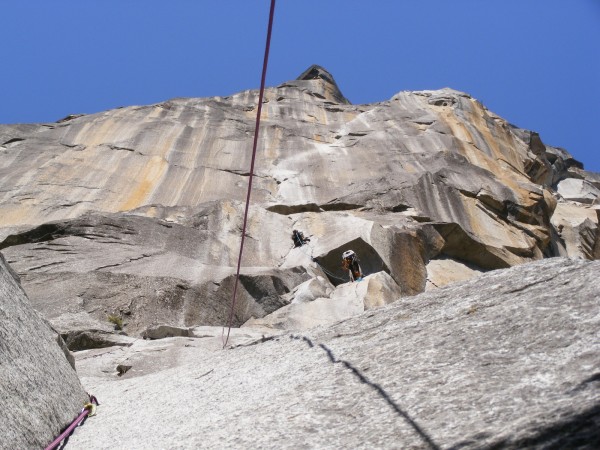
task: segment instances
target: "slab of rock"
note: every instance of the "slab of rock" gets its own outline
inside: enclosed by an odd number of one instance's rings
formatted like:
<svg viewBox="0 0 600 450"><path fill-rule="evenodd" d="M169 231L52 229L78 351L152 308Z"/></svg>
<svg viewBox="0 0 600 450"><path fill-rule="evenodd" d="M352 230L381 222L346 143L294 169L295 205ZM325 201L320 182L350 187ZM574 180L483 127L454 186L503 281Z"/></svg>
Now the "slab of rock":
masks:
<svg viewBox="0 0 600 450"><path fill-rule="evenodd" d="M0 421L2 432L0 442L0 449L42 448L51 443L60 432L76 418L88 397L81 385L77 375L57 342L60 337L55 333L51 329L30 304L19 282L18 278L0 253Z"/></svg>
<svg viewBox="0 0 600 450"><path fill-rule="evenodd" d="M161 339L169 337L190 337L194 335L190 328L178 327L163 324L151 327L146 330L141 334L144 339Z"/></svg>
<svg viewBox="0 0 600 450"><path fill-rule="evenodd" d="M600 445L600 342L598 338L600 285L598 281L599 262L554 258L505 270L489 272L471 280L399 301L328 327L255 340L228 350L200 347L201 339L179 338L143 342L163 350L146 353L155 368L140 378L131 369L121 376L90 370L102 356L82 358L77 364L85 371L84 384L105 398L93 423L77 430L70 443L79 448L217 447L256 448L564 448L593 449Z"/></svg>
<svg viewBox="0 0 600 450"><path fill-rule="evenodd" d="M482 271L476 268L450 258L432 259L427 265L427 285L426 290L438 288L454 282L467 280L482 273Z"/></svg>
<svg viewBox="0 0 600 450"><path fill-rule="evenodd" d="M126 345L131 341L120 335L108 336L118 331L109 321L110 316L118 317L123 322L123 330L132 336L137 336L149 327L162 324L180 327L203 325L223 325L228 319L234 281L234 269L239 242L238 236L227 230L228 225L236 229L242 210L239 204L211 204L189 211L154 212L161 218L132 214L90 214L78 219L44 225L25 232L11 235L2 245L5 253L21 276L33 303L66 338L71 348L81 350L85 344L91 348L112 345ZM274 231L269 242L250 239L246 247L247 259L253 267L245 268L241 273L233 325L239 326L251 317L261 317L288 303L284 297L296 286L310 277L302 266L277 268L289 250L291 241L281 222L288 220L278 214L268 213L271 219L263 222L269 229L278 230L279 239ZM262 210L251 216L251 233L261 217ZM232 219L219 221L221 215L229 214ZM182 224L173 220L178 217Z"/></svg>
<svg viewBox="0 0 600 450"><path fill-rule="evenodd" d="M600 196L600 189L593 184L583 179L568 178L561 181L557 184L557 192L566 200L574 201L582 203L591 204L597 201Z"/></svg>
<svg viewBox="0 0 600 450"><path fill-rule="evenodd" d="M185 330L188 336L175 336L169 337L165 334L157 335L157 339L137 339L128 347L112 347L88 349L76 352L77 363L79 368L78 374L82 377L100 377L112 380L117 379L121 380L142 377L180 367L182 363L191 358L195 358L200 354L209 354L223 350L226 341L229 348L253 346L271 339L280 332L272 329L242 328L235 328L204 326L193 327ZM177 334L174 329L172 334Z"/></svg>
<svg viewBox="0 0 600 450"><path fill-rule="evenodd" d="M314 342L325 342L340 359L351 361L353 367L370 378L373 373L382 373L377 382L403 411L408 413L423 433L412 427L413 435L421 437L422 446L427 444L426 436L439 447L484 448L539 448L551 446L567 448L592 448L600 443L600 408L600 386L598 379L600 364L600 344L597 338L600 285L597 278L600 262L591 263L580 260L552 259L489 273L465 283L412 298L391 307L396 312L373 311L368 323L378 324L377 331L369 340L355 339L357 321L352 320L313 335ZM395 343L399 352L388 356L390 336L403 336Z"/></svg>

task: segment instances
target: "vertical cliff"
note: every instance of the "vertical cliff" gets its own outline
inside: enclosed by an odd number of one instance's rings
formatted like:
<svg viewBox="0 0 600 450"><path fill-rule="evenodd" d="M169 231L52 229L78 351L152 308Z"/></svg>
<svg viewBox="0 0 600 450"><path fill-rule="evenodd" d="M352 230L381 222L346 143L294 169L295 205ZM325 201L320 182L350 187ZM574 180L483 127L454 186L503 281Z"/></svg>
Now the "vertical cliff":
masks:
<svg viewBox="0 0 600 450"><path fill-rule="evenodd" d="M410 295L485 271L560 255L599 258L598 199L600 176L586 171L567 151L545 145L537 133L517 128L468 95L451 89L398 93L386 102L352 106L326 70L312 65L299 78L266 90L247 244L243 265L245 281L235 324L267 315L293 301L296 287L310 279L324 279L330 289L348 280L340 265L340 254L349 248L356 250L367 273L386 272L403 295ZM0 125L0 247L20 275L33 303L63 332L91 330L108 333L106 316L117 314L125 320L125 330L134 334L162 321L184 326L223 323L231 290L231 275L237 259L242 211L246 191L257 91L247 91L227 97L175 99L154 105L134 106L88 115L72 115L52 124ZM311 245L292 250L291 230L297 228L311 236Z"/></svg>

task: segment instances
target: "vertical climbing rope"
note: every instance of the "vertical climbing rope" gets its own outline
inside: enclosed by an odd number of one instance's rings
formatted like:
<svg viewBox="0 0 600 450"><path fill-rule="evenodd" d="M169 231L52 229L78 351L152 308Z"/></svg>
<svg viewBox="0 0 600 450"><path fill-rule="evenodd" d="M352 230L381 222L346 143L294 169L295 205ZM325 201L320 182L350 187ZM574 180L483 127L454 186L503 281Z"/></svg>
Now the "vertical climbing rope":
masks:
<svg viewBox="0 0 600 450"><path fill-rule="evenodd" d="M265 84L272 29L275 5L276 0L271 0L268 27L265 50L261 80L259 95L252 154L248 188L247 193L239 254L237 265L236 277L234 287L228 323L228 328L227 335L223 342L223 349L227 345L233 320L234 311L241 264L245 237L251 192L254 172L254 168L259 134L262 106ZM223 329L222 338L224 335L224 327Z"/></svg>

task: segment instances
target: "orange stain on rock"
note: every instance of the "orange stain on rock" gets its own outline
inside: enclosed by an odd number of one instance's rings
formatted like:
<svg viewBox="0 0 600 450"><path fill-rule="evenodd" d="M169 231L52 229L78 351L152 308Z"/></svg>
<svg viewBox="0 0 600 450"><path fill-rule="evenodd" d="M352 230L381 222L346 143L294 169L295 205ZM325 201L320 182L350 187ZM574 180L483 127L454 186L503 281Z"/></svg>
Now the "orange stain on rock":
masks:
<svg viewBox="0 0 600 450"><path fill-rule="evenodd" d="M168 167L168 163L163 158L158 156L154 156L148 160L144 167L143 166L135 177L136 183L124 202L118 209L120 211L127 211L143 205L154 190L159 186L160 182Z"/></svg>

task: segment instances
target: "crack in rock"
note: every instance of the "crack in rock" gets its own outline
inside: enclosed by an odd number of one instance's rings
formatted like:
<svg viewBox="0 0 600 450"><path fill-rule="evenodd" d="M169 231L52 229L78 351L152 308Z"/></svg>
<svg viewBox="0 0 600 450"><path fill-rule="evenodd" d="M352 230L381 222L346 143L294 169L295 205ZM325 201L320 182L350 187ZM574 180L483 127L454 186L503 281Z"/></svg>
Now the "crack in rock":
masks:
<svg viewBox="0 0 600 450"><path fill-rule="evenodd" d="M99 270L111 267L115 267L123 265L132 262L136 261L153 256L154 255L148 254L144 254L141 256L136 258L136 257L129 258L124 261L120 262L121 263L111 264L107 265L98 267L93 270L99 271Z"/></svg>
<svg viewBox="0 0 600 450"><path fill-rule="evenodd" d="M7 148L8 148L12 147L25 140L24 138L13 138L11 139L10 139L1 144L0 147Z"/></svg>
<svg viewBox="0 0 600 450"><path fill-rule="evenodd" d="M113 150L120 150L124 151L133 152L137 153L141 155L143 153L140 153L140 152L130 148L118 146L117 145L107 144L108 147Z"/></svg>
<svg viewBox="0 0 600 450"><path fill-rule="evenodd" d="M58 264L62 264L66 261L56 261L58 262L54 262L46 264L45 264L28 269L29 271L33 271L37 270L51 266L60 265Z"/></svg>

